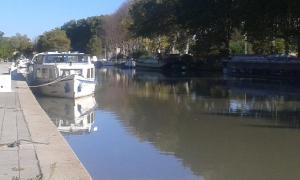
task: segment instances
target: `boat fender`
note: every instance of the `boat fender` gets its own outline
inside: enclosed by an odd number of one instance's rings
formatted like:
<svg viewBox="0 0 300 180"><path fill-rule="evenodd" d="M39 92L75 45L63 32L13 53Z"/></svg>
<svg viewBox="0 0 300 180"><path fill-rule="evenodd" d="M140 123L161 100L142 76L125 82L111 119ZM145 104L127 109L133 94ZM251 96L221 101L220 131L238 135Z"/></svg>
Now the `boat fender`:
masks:
<svg viewBox="0 0 300 180"><path fill-rule="evenodd" d="M77 92L81 92L82 90L82 83L80 83L77 88Z"/></svg>
<svg viewBox="0 0 300 180"><path fill-rule="evenodd" d="M70 91L70 86L68 82L66 82L64 87L65 91L65 93L69 93Z"/></svg>

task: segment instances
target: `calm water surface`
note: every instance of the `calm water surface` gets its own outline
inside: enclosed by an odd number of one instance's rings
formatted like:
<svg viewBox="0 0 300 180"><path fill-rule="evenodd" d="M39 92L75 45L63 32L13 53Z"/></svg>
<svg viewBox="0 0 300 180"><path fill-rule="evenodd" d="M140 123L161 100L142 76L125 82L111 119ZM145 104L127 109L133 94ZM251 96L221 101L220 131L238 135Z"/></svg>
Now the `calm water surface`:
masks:
<svg viewBox="0 0 300 180"><path fill-rule="evenodd" d="M101 69L97 72L98 84L95 96L76 100L71 100L40 97L39 101L43 107L63 134L94 179L167 179L234 180L265 180L300 179L300 89L295 82L279 81L271 81L260 79L236 79L215 75L205 76L194 78L186 78L182 76L171 76L158 73L113 69Z"/></svg>

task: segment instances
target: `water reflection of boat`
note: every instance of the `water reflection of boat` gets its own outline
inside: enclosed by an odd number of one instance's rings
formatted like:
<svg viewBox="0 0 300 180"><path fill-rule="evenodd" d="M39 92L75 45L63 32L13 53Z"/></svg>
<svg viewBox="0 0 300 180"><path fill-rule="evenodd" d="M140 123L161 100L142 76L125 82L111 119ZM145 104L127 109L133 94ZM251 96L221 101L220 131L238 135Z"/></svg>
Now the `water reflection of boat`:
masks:
<svg viewBox="0 0 300 180"><path fill-rule="evenodd" d="M88 96L83 98L73 99L54 98L44 97L40 97L38 100L42 107L47 113L52 120L58 128L58 130L64 133L80 134L85 133L89 133L93 131L97 131L97 127L92 127L95 120L95 114L94 110L96 106L96 102L93 96Z"/></svg>
<svg viewBox="0 0 300 180"><path fill-rule="evenodd" d="M290 99L295 99L299 100L300 96L299 92L300 90L300 86L296 83L294 81L280 80L255 79L245 79L241 80L237 79L232 79L234 80L229 80L227 81L227 85L230 89L230 91L235 93L236 94L245 94L245 92L248 96L269 97L273 96L280 97L281 97L287 100Z"/></svg>

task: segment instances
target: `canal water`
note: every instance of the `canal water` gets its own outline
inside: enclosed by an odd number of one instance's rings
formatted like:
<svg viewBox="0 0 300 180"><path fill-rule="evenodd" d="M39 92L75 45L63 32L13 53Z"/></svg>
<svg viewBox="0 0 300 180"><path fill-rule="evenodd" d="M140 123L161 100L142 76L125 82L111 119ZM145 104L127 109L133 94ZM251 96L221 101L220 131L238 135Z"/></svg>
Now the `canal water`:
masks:
<svg viewBox="0 0 300 180"><path fill-rule="evenodd" d="M172 180L190 179L209 180L267 180L300 179L300 86L295 82L283 80L247 79L225 77L221 75L204 75L196 77L188 77L184 75L169 75L156 72L142 72L133 70L107 69L98 69L97 76L98 85L94 97L88 97L76 100L54 98L38 97L39 102L57 126L94 179L110 179L141 180L145 179Z"/></svg>

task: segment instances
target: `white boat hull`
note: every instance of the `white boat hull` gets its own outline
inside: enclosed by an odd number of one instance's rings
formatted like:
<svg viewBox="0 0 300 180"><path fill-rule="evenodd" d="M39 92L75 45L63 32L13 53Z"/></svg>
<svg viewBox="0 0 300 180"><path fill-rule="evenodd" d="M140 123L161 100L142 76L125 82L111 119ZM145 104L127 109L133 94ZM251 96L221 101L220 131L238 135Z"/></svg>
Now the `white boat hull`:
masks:
<svg viewBox="0 0 300 180"><path fill-rule="evenodd" d="M50 82L48 85L38 87L40 93L47 96L59 97L68 98L77 98L87 96L93 94L95 90L95 81L89 80L77 75L73 75L67 78L63 78L60 81L53 83Z"/></svg>

